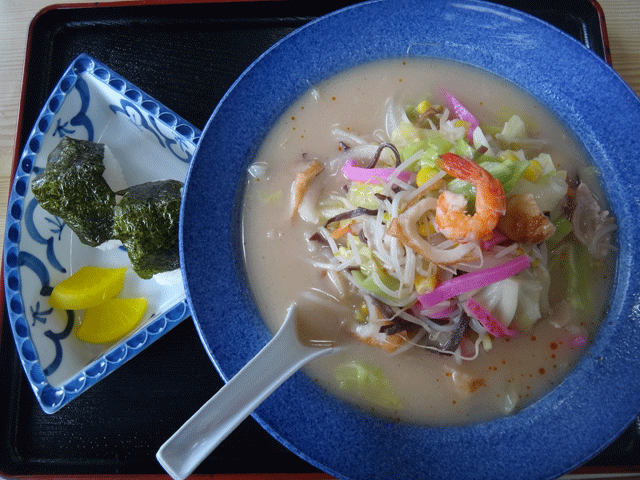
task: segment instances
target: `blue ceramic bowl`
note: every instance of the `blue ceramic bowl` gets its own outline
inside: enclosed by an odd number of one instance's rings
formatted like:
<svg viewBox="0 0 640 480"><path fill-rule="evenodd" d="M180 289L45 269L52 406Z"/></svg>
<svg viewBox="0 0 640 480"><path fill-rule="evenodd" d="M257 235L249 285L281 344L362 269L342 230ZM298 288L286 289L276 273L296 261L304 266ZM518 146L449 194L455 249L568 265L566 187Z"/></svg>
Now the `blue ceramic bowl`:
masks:
<svg viewBox="0 0 640 480"><path fill-rule="evenodd" d="M637 187L640 176L640 100L612 69L587 48L556 28L515 10L480 1L414 0L382 0L346 8L306 25L272 47L245 71L218 105L204 131L188 174L182 217L181 252L188 299L204 345L223 378L230 379L271 337L252 300L245 276L239 223L245 172L263 138L280 114L312 84L353 66L382 58L412 56L448 59L481 68L518 85L558 115L581 142L602 175L604 189L618 222L619 257L609 311L595 340L572 373L544 398L514 415L485 423L461 427L435 428L396 423L365 414L328 395L302 373L295 374L255 412L254 417L279 441L310 463L341 479L433 478L552 478L575 468L613 441L640 411L640 289L633 279L639 267L640 252L635 243L639 233L640 203ZM225 168L212 168L212 160L225 150ZM252 111L251 123L239 113Z"/></svg>

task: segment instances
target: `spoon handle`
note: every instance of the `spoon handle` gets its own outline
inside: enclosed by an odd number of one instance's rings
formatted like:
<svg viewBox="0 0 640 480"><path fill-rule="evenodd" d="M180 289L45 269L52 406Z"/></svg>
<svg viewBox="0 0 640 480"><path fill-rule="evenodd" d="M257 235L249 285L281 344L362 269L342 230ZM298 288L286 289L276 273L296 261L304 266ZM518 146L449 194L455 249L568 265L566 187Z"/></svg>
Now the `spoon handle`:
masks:
<svg viewBox="0 0 640 480"><path fill-rule="evenodd" d="M330 353L333 349L332 345L316 348L300 344L297 337L296 324L292 307L283 325L270 342L225 385L209 400L170 438L158 450L156 458L173 479L181 480L189 476L202 461L250 414L278 387L294 373L312 359Z"/></svg>

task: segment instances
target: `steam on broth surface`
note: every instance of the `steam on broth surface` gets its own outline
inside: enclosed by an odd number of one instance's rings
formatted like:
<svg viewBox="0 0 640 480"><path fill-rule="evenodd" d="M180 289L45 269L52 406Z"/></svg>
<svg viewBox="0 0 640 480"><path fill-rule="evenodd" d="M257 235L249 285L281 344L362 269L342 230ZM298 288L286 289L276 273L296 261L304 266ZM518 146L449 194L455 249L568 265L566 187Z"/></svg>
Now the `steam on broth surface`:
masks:
<svg viewBox="0 0 640 480"><path fill-rule="evenodd" d="M369 411L404 421L440 425L483 421L522 409L559 383L576 363L603 315L614 263L607 241L614 224L594 200L602 197L596 177L575 140L541 105L500 79L469 67L439 60L409 59L377 62L352 69L313 87L288 109L269 134L250 168L244 203L243 233L247 273L254 297L269 328L275 333L292 302L297 302L307 338L338 338L350 347L338 355L320 358L306 367L306 372L327 390ZM443 226L440 195L444 190L455 191L449 202L465 197L489 233L478 231L478 238L457 238ZM450 173L469 164L469 156L502 183L507 214L498 214L480 204L482 195L492 206L500 193L483 194L485 179L476 188ZM519 212L510 226L507 218L518 211L516 197L529 206L522 184L534 189L540 210L524 215L539 222L519 237ZM441 251L459 248L458 258L438 265L422 256L423 239ZM451 298L432 300L434 288L458 278L467 290ZM478 271L497 276L493 285L470 288L467 275ZM507 230L510 238L495 239L493 247L482 243L495 232L491 217L495 217L499 231ZM382 148L373 178L365 169L380 144L390 144ZM417 203L422 208L414 230L407 216ZM499 268L521 269L504 274ZM391 174L387 182L375 178ZM421 184L426 193L415 192Z"/></svg>

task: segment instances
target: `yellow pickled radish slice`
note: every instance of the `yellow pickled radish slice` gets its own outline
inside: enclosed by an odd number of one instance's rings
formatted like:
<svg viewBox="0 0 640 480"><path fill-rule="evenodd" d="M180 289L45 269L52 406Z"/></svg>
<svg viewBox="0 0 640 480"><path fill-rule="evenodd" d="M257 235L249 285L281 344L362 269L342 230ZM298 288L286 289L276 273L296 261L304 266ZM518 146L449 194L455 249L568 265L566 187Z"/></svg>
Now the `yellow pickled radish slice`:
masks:
<svg viewBox="0 0 640 480"><path fill-rule="evenodd" d="M98 306L87 309L76 332L77 338L88 343L98 344L114 342L120 339L132 331L138 324L142 318L147 308L147 300L144 298L113 298Z"/></svg>
<svg viewBox="0 0 640 480"><path fill-rule="evenodd" d="M71 310L85 309L99 305L107 300L116 296L122 289L127 268L106 268L91 266L85 266L53 288L49 301L50 305L56 308Z"/></svg>

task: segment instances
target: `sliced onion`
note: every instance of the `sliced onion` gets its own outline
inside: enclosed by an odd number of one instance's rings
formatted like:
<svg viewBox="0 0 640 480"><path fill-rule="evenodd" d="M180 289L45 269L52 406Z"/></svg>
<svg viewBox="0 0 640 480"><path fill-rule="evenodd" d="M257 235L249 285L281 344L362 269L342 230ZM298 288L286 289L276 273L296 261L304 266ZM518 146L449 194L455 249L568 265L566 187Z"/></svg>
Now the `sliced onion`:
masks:
<svg viewBox="0 0 640 480"><path fill-rule="evenodd" d="M512 260L500 265L486 269L468 273L455 277L442 283L431 292L422 295L417 298L422 310L466 292L478 289L512 276L529 267L530 263L530 258L526 255L522 255Z"/></svg>
<svg viewBox="0 0 640 480"><path fill-rule="evenodd" d="M497 337L514 337L519 335L521 333L516 330L506 327L487 310L474 300L473 298L469 298L464 304L465 310L469 315L477 319L492 336Z"/></svg>
<svg viewBox="0 0 640 480"><path fill-rule="evenodd" d="M473 114L470 113L458 99L445 89L442 89L441 92L450 108L455 114L458 118L462 120L470 123L471 125L467 133L467 137L470 142L474 141L473 140L473 132L479 125L478 121Z"/></svg>

